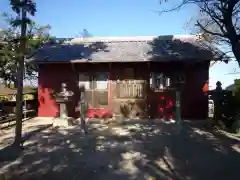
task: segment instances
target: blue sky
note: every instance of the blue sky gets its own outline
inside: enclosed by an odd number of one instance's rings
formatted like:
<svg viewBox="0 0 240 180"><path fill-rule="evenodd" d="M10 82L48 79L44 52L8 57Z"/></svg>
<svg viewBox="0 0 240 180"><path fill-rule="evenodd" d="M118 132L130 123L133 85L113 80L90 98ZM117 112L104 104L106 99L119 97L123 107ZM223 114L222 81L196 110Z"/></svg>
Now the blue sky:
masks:
<svg viewBox="0 0 240 180"><path fill-rule="evenodd" d="M48 24L52 27L51 34L57 37L73 37L80 36L80 34L85 27L93 36L141 36L150 35L150 36L178 34L189 34L189 28L186 28L186 24L190 19L196 15L197 11L196 7L192 6L188 6L183 8L179 11L164 14L159 16L157 11L166 8L170 8L174 6L173 2L176 4L182 0L169 0L170 3L159 4L159 0L36 0L37 6L37 11L36 15L33 19L40 25L44 25ZM227 65L222 63L219 63L210 69L210 85L213 86L217 80L222 79L224 87L232 83L234 78L240 78L240 74L236 75L225 75L228 73L233 71L234 67L236 67L236 63L231 63ZM0 12L11 12L9 4L9 0L0 0ZM0 29L4 24L0 18Z"/></svg>
<svg viewBox="0 0 240 180"><path fill-rule="evenodd" d="M194 12L194 8L187 7L180 11L166 14L159 16L157 11L164 7L165 8L171 7L173 3L165 3L162 5L159 4L159 0L36 0L37 6L37 13L34 18L38 24L42 25L49 24L52 26L52 34L58 37L66 37L79 35L83 28L87 28L89 32L95 36L122 36L145 35L174 34L187 34L186 29L183 27L187 20L189 20L191 16ZM6 12L10 11L8 0L1 0L0 5L0 12ZM178 0L170 0L168 1L177 3Z"/></svg>

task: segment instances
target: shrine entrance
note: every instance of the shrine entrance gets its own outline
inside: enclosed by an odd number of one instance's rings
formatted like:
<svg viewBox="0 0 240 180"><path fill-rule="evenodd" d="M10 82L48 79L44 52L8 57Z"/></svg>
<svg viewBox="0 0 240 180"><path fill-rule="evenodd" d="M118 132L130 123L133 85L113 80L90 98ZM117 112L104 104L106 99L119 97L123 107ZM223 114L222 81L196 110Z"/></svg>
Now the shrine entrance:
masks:
<svg viewBox="0 0 240 180"><path fill-rule="evenodd" d="M149 116L152 118L160 118L166 120L172 120L176 118L175 116L176 110L176 93L178 89L177 89L179 82L180 82L184 81L184 77L178 73L176 74L168 74L157 72L155 72L150 74L150 82L149 105Z"/></svg>
<svg viewBox="0 0 240 180"><path fill-rule="evenodd" d="M167 120L175 119L175 97L176 91L173 89L166 90L164 91L156 89L152 89L150 94L149 97L149 116L152 118L158 118L162 119Z"/></svg>

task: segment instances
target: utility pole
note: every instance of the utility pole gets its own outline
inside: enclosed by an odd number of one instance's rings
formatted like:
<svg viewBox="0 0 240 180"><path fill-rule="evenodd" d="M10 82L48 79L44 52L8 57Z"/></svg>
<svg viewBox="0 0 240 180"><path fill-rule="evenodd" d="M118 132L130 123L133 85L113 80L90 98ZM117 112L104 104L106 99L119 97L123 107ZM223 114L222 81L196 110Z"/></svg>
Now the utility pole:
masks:
<svg viewBox="0 0 240 180"><path fill-rule="evenodd" d="M16 106L16 119L15 136L14 145L18 146L19 148L22 144L22 126L23 106L23 88L24 68L25 55L26 45L26 39L27 21L26 23L27 13L25 8L23 4L21 8L21 33L20 37L19 54L20 54L17 66L17 87Z"/></svg>

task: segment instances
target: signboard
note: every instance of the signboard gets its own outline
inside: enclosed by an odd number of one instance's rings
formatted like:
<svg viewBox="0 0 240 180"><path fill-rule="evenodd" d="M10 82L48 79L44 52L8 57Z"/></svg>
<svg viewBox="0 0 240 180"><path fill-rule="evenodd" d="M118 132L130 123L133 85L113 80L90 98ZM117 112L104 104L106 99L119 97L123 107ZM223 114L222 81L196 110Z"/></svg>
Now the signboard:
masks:
<svg viewBox="0 0 240 180"><path fill-rule="evenodd" d="M3 100L12 102L16 101L16 95L10 95L8 96L0 96L0 100ZM34 95L30 94L26 94L24 95L23 96L23 100L33 100L34 99Z"/></svg>

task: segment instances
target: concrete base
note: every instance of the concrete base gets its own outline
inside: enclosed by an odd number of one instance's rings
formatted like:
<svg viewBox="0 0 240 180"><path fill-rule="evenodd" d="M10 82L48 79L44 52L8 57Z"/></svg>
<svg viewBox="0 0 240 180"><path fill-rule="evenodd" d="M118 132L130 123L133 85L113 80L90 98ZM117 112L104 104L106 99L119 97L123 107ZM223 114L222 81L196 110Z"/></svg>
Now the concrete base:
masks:
<svg viewBox="0 0 240 180"><path fill-rule="evenodd" d="M80 121L71 117L67 117L63 119L59 118L54 118L53 121L53 126L60 126L67 127L77 125L81 124L80 123Z"/></svg>

